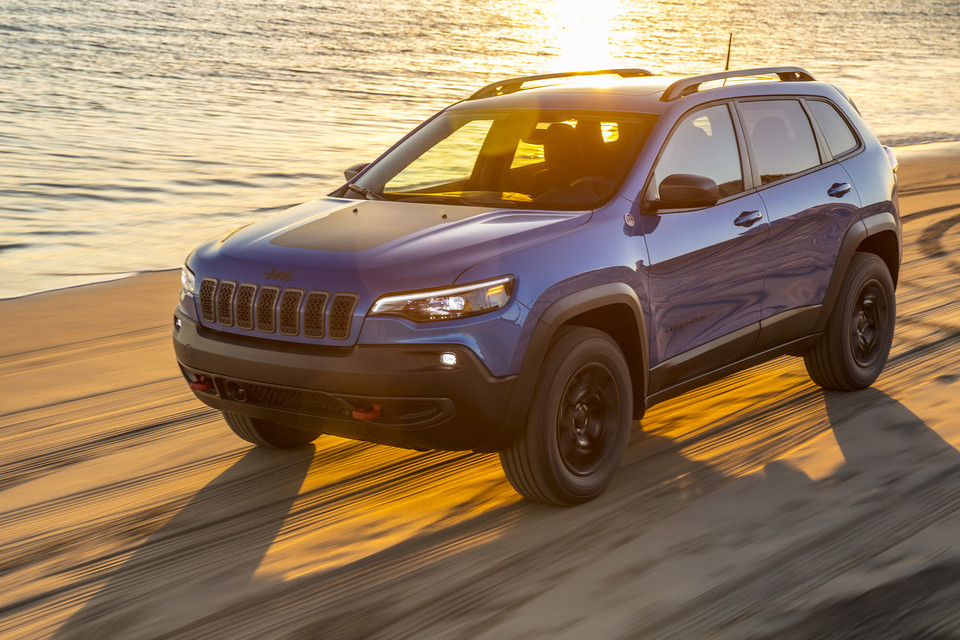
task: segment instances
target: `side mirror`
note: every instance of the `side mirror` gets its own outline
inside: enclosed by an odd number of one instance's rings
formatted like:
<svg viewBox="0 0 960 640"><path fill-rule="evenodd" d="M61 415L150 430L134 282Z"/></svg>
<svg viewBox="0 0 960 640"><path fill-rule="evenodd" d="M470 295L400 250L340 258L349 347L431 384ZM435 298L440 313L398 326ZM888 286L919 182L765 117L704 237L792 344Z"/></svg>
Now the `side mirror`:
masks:
<svg viewBox="0 0 960 640"><path fill-rule="evenodd" d="M657 210L661 209L707 207L716 204L720 197L719 188L715 181L707 177L690 174L672 174L665 178L659 185L659 191L660 199L649 202L647 208Z"/></svg>
<svg viewBox="0 0 960 640"><path fill-rule="evenodd" d="M369 166L370 162L366 163L359 163L355 164L344 170L343 174L346 180L348 181L352 179L362 171Z"/></svg>

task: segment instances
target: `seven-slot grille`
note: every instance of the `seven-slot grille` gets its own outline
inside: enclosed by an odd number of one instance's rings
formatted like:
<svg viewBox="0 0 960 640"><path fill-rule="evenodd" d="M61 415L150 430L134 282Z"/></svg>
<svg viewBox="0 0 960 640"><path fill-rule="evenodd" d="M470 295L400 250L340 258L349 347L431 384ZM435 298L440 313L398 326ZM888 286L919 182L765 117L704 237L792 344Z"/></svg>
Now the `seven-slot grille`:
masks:
<svg viewBox="0 0 960 640"><path fill-rule="evenodd" d="M352 316L359 296L353 293L343 293L331 294L325 291L306 291L295 288L282 289L273 285L260 286L250 283L240 283L212 278L202 278L199 290L201 316L205 322L265 333L279 333L291 336L303 335L312 338L346 339L350 333Z"/></svg>

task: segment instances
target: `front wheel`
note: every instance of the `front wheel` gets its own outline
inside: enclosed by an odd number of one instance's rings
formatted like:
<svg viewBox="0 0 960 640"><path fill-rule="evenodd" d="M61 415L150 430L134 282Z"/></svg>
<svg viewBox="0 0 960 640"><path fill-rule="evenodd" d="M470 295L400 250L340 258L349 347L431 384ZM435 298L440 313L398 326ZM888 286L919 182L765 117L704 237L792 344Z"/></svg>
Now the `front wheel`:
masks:
<svg viewBox="0 0 960 640"><path fill-rule="evenodd" d="M318 434L282 425L269 421L224 411L223 416L227 424L235 434L244 440L261 447L280 449L293 448L311 443L317 438Z"/></svg>
<svg viewBox="0 0 960 640"><path fill-rule="evenodd" d="M887 266L881 258L873 254L856 253L851 262L827 326L817 344L804 355L804 362L811 379L823 388L850 391L867 388L876 380L886 363L893 337L896 311L893 282Z"/></svg>
<svg viewBox="0 0 960 640"><path fill-rule="evenodd" d="M605 333L585 326L561 329L545 357L526 423L515 441L500 454L501 463L509 483L524 497L543 503L568 506L585 502L599 495L610 483L621 461L629 439L632 410L632 389L629 369L619 346Z"/></svg>

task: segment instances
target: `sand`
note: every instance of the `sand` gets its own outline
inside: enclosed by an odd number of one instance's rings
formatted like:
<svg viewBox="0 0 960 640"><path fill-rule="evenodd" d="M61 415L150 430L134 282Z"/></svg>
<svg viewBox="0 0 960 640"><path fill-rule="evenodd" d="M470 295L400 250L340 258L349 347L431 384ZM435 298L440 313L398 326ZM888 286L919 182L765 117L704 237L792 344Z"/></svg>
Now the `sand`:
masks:
<svg viewBox="0 0 960 640"><path fill-rule="evenodd" d="M495 455L407 451L322 436L313 448L282 452L254 449L231 434L216 413L194 399L179 377L169 339L179 273L164 272L0 302L0 577L0 638L872 638L960 638L960 303L960 143L900 149L906 251L898 299L898 330L890 363L874 388L851 394L824 392L808 381L801 360L784 357L653 408L635 427L628 454L611 489L592 504L564 510L522 501L509 489Z"/></svg>

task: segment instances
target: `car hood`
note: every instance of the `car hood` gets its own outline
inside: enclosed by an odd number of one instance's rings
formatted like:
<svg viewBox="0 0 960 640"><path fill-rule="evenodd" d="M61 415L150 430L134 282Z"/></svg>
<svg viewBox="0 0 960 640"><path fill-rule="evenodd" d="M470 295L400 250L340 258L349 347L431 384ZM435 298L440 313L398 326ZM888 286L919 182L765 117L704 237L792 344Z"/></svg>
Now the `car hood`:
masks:
<svg viewBox="0 0 960 640"><path fill-rule="evenodd" d="M333 292L350 292L359 296L356 312L361 314L381 295L453 284L467 268L578 226L590 219L590 212L558 212L383 201L362 201L337 198L325 198L289 209L203 245L190 257L190 265L199 280L208 277L237 282Z"/></svg>
<svg viewBox="0 0 960 640"><path fill-rule="evenodd" d="M452 284L467 267L577 226L589 219L590 212L552 212L380 201L362 201L326 198L293 208L236 231L201 248L192 258L199 276L239 278L238 269L251 281L261 268L291 274L287 284L307 289L332 287L376 294Z"/></svg>

